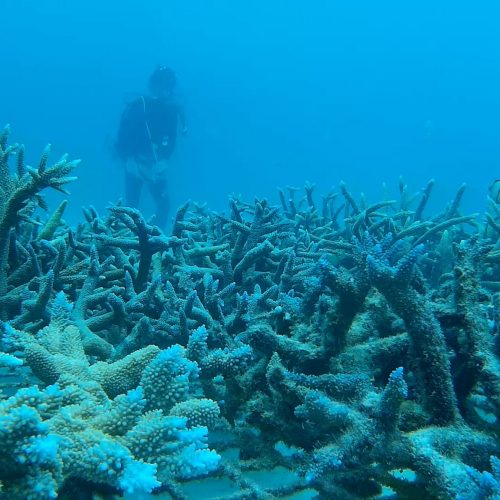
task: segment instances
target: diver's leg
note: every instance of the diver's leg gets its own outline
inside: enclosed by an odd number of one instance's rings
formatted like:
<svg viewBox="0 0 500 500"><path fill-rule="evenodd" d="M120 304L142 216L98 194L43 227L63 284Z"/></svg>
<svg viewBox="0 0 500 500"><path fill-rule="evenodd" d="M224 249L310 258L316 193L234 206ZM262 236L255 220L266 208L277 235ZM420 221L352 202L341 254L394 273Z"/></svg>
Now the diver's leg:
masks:
<svg viewBox="0 0 500 500"><path fill-rule="evenodd" d="M132 173L126 170L125 175L125 188L126 206L138 208L143 184L143 180L136 176Z"/></svg>
<svg viewBox="0 0 500 500"><path fill-rule="evenodd" d="M160 178L148 183L148 186L154 201L156 210L156 217L157 225L161 228L165 228L168 218L170 207L170 201L167 190L167 183L165 178Z"/></svg>

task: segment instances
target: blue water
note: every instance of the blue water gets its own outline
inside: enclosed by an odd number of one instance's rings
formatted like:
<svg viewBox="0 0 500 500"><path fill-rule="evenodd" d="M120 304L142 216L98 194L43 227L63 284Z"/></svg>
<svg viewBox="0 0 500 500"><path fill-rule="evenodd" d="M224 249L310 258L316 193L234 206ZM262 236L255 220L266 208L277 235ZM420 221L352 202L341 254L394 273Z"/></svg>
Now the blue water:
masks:
<svg viewBox="0 0 500 500"><path fill-rule="evenodd" d="M157 64L172 66L178 75L178 98L186 113L188 133L179 140L166 174L173 209L190 199L216 210L227 210L229 196L237 195L251 204L256 196L279 203L277 188L315 183L319 194L335 190L343 180L358 201L362 192L370 203L397 196L400 175L413 193L422 189L432 177L437 181L423 221L444 207L464 181L468 187L459 214L483 213L489 184L500 177L500 5L499 1L404 0L248 0L1 0L0 5L0 125L11 123L11 142L21 141L27 145L27 162L36 163L47 142L53 143L53 160L64 153L83 160L74 173L80 178L70 185L71 195L65 218L72 226L82 220L81 207L93 205L101 212L124 196L123 170L112 151L120 119L127 102L148 91L148 78ZM471 316L482 312L488 335L499 328L492 294L498 291L498 254L490 249L490 260L474 278L483 280L492 293L479 295ZM186 499L238 494L236 483L223 476L185 484ZM298 480L294 472L278 468L244 471L243 477L263 488L276 488ZM19 301L29 305L28 298L39 293L52 255L46 254L42 272L37 266ZM492 424L494 417L479 391L471 421ZM389 250L374 246L380 261L366 265L377 277L387 270ZM444 281L442 298L436 285L433 305L444 316L444 298L452 302L450 281ZM176 277L184 304L193 297L187 272ZM283 262L293 270L294 250L283 237ZM447 260L445 240L442 247L430 246L443 262L436 264L437 273ZM238 463L240 448L224 449L226 463ZM145 191L141 206L148 216L156 209ZM247 300L240 282L231 300L236 304ZM210 237L188 236L189 245L210 244ZM253 429L239 437L244 445L258 441ZM294 498L315 498L316 490L305 487ZM51 192L47 196L51 210L64 195ZM495 244L497 220L483 242ZM472 240L459 246L462 254L477 250ZM69 300L75 300L76 286L62 286ZM336 472L344 465L332 454L332 463L324 462ZM307 230L301 244L314 257ZM294 340L306 338L307 326L293 332ZM384 319L398 335L400 327L388 314ZM282 313L281 306L265 311L271 319ZM42 254L48 247L30 244L29 248ZM9 282L9 293L18 286L19 275ZM279 298L293 307L293 293ZM373 328L375 338L385 327L382 322ZM55 453L55 441L41 442ZM447 326L460 339L459 326ZM14 275L14 258L6 266ZM406 387L400 367L399 384ZM322 273L330 264L322 259ZM233 244L233 236L220 242ZM483 487L490 476L482 475ZM453 362L460 350L458 340ZM457 232L455 244L464 235ZM310 429L304 435L316 436Z"/></svg>
<svg viewBox="0 0 500 500"><path fill-rule="evenodd" d="M467 211L482 211L488 184L500 174L500 7L497 2L429 1L324 1L304 2L296 0L237 2L227 0L111 1L3 0L0 61L2 69L0 123L11 123L15 139L28 144L28 160L36 161L43 146L51 141L56 155L66 152L83 160L77 173L81 181L73 185L69 218L79 219L81 205L95 204L100 210L123 195L122 174L110 152L121 112L129 95L146 91L150 73L159 62L172 66L179 76L179 91L186 108L189 134L181 139L170 165L170 190L174 207L187 199L206 202L214 209L225 209L228 194L239 193L248 201L257 196L277 201L276 187L314 182L323 193L344 179L355 193L364 192L372 202L383 197L382 182L395 192L400 174L417 191L432 177L436 178L435 203L448 201L462 182L469 184L464 203Z"/></svg>

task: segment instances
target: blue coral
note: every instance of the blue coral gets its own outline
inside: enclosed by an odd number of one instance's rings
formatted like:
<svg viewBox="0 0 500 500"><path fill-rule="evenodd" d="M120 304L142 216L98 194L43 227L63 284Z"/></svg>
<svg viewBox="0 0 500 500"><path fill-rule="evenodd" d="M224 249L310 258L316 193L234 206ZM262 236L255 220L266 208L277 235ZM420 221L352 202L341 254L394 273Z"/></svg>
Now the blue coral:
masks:
<svg viewBox="0 0 500 500"><path fill-rule="evenodd" d="M301 201L293 187L281 195L282 210L261 199L249 204L232 198L228 213L214 213L186 203L178 211L169 237L136 210L116 204L103 216L94 207L84 208L84 221L73 231L61 219L64 204L50 217L35 224L30 215L35 206L46 208L40 192L47 187L61 188L75 164L65 158L49 167L47 150L36 169L25 167L23 148L7 145L7 131L0 135L0 371L4 394L0 400L0 486L5 499L55 498L78 484L83 494L126 494L136 497L162 489L180 499L185 481L214 473L228 477L238 489L234 496L253 498L286 496L306 487L323 498L375 498L388 485L399 495L423 498L492 499L498 497L498 452L495 415L499 406L498 337L490 328L498 323L500 210L492 199L480 232L473 217L459 215L462 187L447 209L427 219L423 216L433 181L419 194L416 208L406 185L400 181L400 201L358 202L344 184L324 198L321 214L309 184ZM290 467L293 484L262 488L240 471L270 466ZM218 451L239 449L240 461L222 463ZM8 161L18 151L15 175Z"/></svg>

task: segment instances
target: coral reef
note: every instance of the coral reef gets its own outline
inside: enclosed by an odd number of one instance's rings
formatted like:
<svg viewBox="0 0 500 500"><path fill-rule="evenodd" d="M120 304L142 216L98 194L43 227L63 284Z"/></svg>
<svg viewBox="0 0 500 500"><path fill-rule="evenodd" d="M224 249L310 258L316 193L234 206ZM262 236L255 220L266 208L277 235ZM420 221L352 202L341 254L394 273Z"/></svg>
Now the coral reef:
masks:
<svg viewBox="0 0 500 500"><path fill-rule="evenodd" d="M0 436L5 449L0 461L1 498L69 498L74 491L116 494L168 491L173 498L186 498L181 485L207 475L230 478L238 491L224 498L273 498L310 488L321 498L433 498L479 499L499 497L500 315L500 205L491 197L484 217L460 213L465 185L441 213L425 216L434 181L414 196L401 180L398 200L386 200L370 205L352 195L344 184L318 202L310 184L301 200L295 187L279 191L281 207L260 199L251 204L232 199L227 213L214 213L186 203L178 210L169 236L136 210L116 204L103 217L92 207L85 209L83 223L71 230L62 219L65 203L44 219L38 210L46 208L41 193L46 188L62 189L76 163L64 158L50 168L45 152L37 170L24 166L24 147L8 145L6 129L0 141L1 198L0 215L0 366L5 379L0 407ZM288 486L264 488L247 478L246 471L279 467L292 471L296 480ZM236 463L225 458L225 451L236 446L240 457ZM16 152L17 170L12 172L8 161Z"/></svg>

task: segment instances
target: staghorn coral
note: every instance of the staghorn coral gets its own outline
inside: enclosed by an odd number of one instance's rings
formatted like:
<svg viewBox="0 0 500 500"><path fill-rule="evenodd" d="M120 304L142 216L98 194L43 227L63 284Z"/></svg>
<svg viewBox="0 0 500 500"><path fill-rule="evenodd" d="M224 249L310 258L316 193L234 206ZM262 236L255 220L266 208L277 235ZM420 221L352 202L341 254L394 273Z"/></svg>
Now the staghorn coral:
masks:
<svg viewBox="0 0 500 500"><path fill-rule="evenodd" d="M6 429L15 429L24 410L28 426L10 434L2 481L5 494L36 494L36 485L47 495L83 482L88 492L107 485L118 491L140 491L159 486L182 499L180 482L215 470L219 457L205 446L205 425L216 431L223 420L227 434L216 442L218 452L231 445L240 449L240 462L218 469L236 483L240 494L263 498L279 490L261 490L241 474L247 469L282 465L298 475L287 494L309 486L324 498L371 498L387 487L403 498L495 498L498 454L499 265L498 200L490 198L485 221L461 213L464 185L440 214L425 216L434 181L414 195L401 180L398 199L370 203L356 199L344 183L317 203L313 185L307 185L302 200L294 187L281 192L281 209L261 199L250 205L232 198L228 212L216 214L186 203L178 210L170 237L165 235L134 210L116 204L104 217L91 207L84 210L84 221L73 231L61 224L60 210L37 232L33 218L20 216L5 236L4 294L0 296L4 324L0 330L1 363L15 373L26 373L40 389L10 389L13 398L0 401ZM28 457L19 475L14 474L21 453ZM5 135L2 144L4 171L9 158ZM26 199L29 210L39 201L35 192Z"/></svg>
<svg viewBox="0 0 500 500"><path fill-rule="evenodd" d="M0 288L0 296L4 297L8 290L8 271L10 233L20 221L29 221L36 206L47 207L41 193L45 188L52 188L68 194L63 186L77 178L68 176L77 165L79 160L69 161L65 155L52 166L47 166L50 147L46 148L41 158L37 168L27 167L24 163L24 148L17 145L7 145L10 130L8 125L0 135ZM16 174L11 174L9 166L9 159L14 152L18 152ZM0 303L0 318L6 319L7 315L4 307Z"/></svg>

